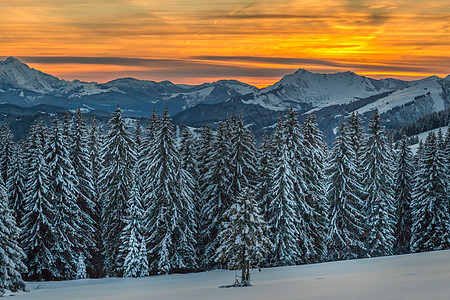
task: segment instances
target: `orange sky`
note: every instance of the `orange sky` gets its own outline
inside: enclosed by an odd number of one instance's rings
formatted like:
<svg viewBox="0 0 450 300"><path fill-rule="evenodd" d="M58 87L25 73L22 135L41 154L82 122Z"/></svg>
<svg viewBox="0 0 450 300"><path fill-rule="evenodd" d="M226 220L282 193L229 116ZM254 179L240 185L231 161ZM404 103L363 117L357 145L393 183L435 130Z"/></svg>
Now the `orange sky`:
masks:
<svg viewBox="0 0 450 300"><path fill-rule="evenodd" d="M167 79L177 83L197 83L226 78L233 78L262 87L276 81L282 76L301 68L324 73L350 70L362 75L377 77L417 78L431 75L446 76L450 71L450 0L410 0L406 1L362 0L266 0L257 1L227 0L40 0L0 0L0 59L11 55L20 58L31 66L62 78L102 82L121 77L133 77L158 81Z"/></svg>

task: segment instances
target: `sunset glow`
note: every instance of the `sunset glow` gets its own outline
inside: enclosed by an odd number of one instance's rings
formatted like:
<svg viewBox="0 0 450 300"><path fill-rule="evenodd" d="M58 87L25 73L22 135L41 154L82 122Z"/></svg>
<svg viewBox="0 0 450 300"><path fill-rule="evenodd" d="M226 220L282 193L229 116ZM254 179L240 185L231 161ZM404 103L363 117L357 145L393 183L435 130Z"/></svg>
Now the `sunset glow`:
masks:
<svg viewBox="0 0 450 300"><path fill-rule="evenodd" d="M377 78L388 77L411 79L433 75L447 76L450 69L450 2L445 0L419 1L325 0L321 1L311 0L250 1L236 0L213 1L197 0L49 0L40 1L26 0L2 1L0 13L0 59L14 55L32 67L68 80L75 79L103 82L120 77L132 77L157 81L168 80L178 83L198 83L226 78L232 78L262 87L275 82L282 76L301 68L316 72L330 73L349 70L359 74Z"/></svg>

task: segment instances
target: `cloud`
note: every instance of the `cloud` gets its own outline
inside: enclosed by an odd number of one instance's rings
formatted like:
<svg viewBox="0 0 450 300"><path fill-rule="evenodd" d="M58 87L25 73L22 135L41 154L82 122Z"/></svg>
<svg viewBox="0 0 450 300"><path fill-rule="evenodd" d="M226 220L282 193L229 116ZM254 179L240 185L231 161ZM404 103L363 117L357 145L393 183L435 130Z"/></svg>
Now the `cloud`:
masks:
<svg viewBox="0 0 450 300"><path fill-rule="evenodd" d="M212 61L235 61L258 62L291 65L296 65L300 68L303 64L328 67L336 67L345 70L361 70L379 72L379 71L390 72L436 72L437 70L435 67L424 64L418 65L414 63L414 59L411 61L406 61L402 63L398 63L389 61L379 61L377 64L360 62L339 62L328 60L319 59L299 58L275 57L230 56L194 56L193 59ZM435 58L436 63L444 58L444 57Z"/></svg>
<svg viewBox="0 0 450 300"><path fill-rule="evenodd" d="M5 2L0 11L0 42L3 54L21 57L38 68L48 70L57 75L80 72L81 79L85 78L101 80L105 77L128 74L158 80L184 77L186 82L193 78L213 78L253 77L253 82L266 77L275 78L300 68L306 68L323 72L352 71L367 74L388 74L392 76L407 74L442 74L448 71L448 61L450 2L443 0L413 0L408 1L376 0L301 0L258 1L254 0L225 0L221 1L201 0L190 1L180 0L82 0L66 1L46 0L42 1L19 0Z"/></svg>

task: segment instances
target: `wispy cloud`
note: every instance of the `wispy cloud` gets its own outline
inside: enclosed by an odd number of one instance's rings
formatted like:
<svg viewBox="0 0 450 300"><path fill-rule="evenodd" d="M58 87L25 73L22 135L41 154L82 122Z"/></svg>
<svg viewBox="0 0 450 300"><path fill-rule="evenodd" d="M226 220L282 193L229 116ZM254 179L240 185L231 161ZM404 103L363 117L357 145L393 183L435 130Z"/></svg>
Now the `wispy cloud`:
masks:
<svg viewBox="0 0 450 300"><path fill-rule="evenodd" d="M69 78L77 76L101 81L124 75L160 80L175 78L180 81L211 80L226 77L265 82L277 80L279 76L301 67L326 72L351 70L369 75L411 76L443 75L449 72L450 18L450 2L443 0L357 0L301 0L258 1L226 0L221 1L199 0L82 0L66 1L46 0L42 1L16 0L3 3L0 12L0 42L3 56L19 56L34 66Z"/></svg>

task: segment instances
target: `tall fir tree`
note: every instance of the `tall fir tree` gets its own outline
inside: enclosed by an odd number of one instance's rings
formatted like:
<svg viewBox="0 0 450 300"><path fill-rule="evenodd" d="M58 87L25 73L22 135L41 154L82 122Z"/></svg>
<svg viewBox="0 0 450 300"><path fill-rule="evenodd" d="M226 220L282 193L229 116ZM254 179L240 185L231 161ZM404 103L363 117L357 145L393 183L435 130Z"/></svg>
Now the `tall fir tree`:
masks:
<svg viewBox="0 0 450 300"><path fill-rule="evenodd" d="M120 237L125 225L125 220L127 204L130 197L130 193L132 184L132 170L136 161L134 142L130 134L122 116L122 111L118 105L112 117L109 121L109 126L102 153L103 167L101 176L102 196L102 211L104 254L105 264L104 262L105 273L110 276L122 276L123 264L125 258L120 254Z"/></svg>
<svg viewBox="0 0 450 300"><path fill-rule="evenodd" d="M204 248L201 252L202 257L201 262L202 266L206 268L211 268L217 266L214 257L220 241L217 236L225 221L225 212L232 204L231 196L229 190L232 175L230 158L231 148L228 129L224 122L219 122L215 137L211 142L209 128L204 129L201 139L203 148L201 148L203 161L205 164L202 169L204 173L201 177L202 205L200 214L202 222L201 243Z"/></svg>
<svg viewBox="0 0 450 300"><path fill-rule="evenodd" d="M363 188L359 182L359 175L356 167L355 160L356 155L345 125L342 121L339 128L339 134L335 139L333 148L329 158L328 175L329 173L328 197L330 202L329 215L329 227L327 244L328 246L328 255L330 260L341 260L365 257L366 250L363 238L364 228L363 201L360 197L360 192Z"/></svg>
<svg viewBox="0 0 450 300"><path fill-rule="evenodd" d="M48 167L49 191L50 200L54 207L55 212L53 221L54 237L52 251L55 267L61 279L70 279L75 278L76 272L76 265L78 258L78 253L84 250L82 231L82 225L83 219L81 218L82 212L77 203L78 183L75 170L70 159L69 145L63 135L63 129L57 117L54 118L50 132L45 153Z"/></svg>
<svg viewBox="0 0 450 300"><path fill-rule="evenodd" d="M448 183L445 172L444 159L443 151L438 147L436 136L434 132L430 132L427 137L423 147L423 151L419 161L419 165L415 179L411 205L412 211L412 225L411 252L418 252L438 250L442 250L450 248L450 224L448 208L449 194L447 193L448 189Z"/></svg>
<svg viewBox="0 0 450 300"><path fill-rule="evenodd" d="M149 206L146 215L146 227L148 239L148 245L150 268L154 273L165 274L175 271L196 269L197 265L197 259L195 247L196 241L195 210L193 200L180 184L189 179L180 167L179 155L174 136L173 125L166 108L155 133L154 143L149 153L151 160L146 171L147 177L145 183Z"/></svg>
<svg viewBox="0 0 450 300"><path fill-rule="evenodd" d="M199 199L200 199L200 188L199 179L200 173L199 168L199 164L197 160L197 150L196 145L198 141L196 137L192 134L188 128L184 128L182 132L180 143L180 156L181 168L187 172L192 178L192 185L191 189L194 194L193 199L195 205L195 209L196 219L198 219L201 206Z"/></svg>
<svg viewBox="0 0 450 300"><path fill-rule="evenodd" d="M270 231L270 237L273 245L268 260L268 265L276 266L293 265L300 261L302 257L302 253L298 246L300 242L299 222L300 222L298 214L296 197L295 184L296 179L295 171L292 169L291 162L294 159L292 151L288 150L286 142L282 139L282 143L278 146L280 150L278 155L274 157L274 165L271 174L272 181L267 196L266 203L269 203L268 212Z"/></svg>
<svg viewBox="0 0 450 300"><path fill-rule="evenodd" d="M270 241L266 236L267 227L255 198L255 194L250 188L244 188L237 197L235 203L225 212L225 216L228 221L224 225L218 236L220 240L220 245L216 253L216 260L220 262L225 261L230 269L241 269L242 273L240 286L250 285L250 269L258 265L264 258L265 253L268 249L270 245Z"/></svg>
<svg viewBox="0 0 450 300"><path fill-rule="evenodd" d="M355 156L354 160L355 168L357 172L358 180L359 185L364 185L364 172L363 157L364 147L367 142L367 135L362 125L362 120L357 112L353 112L348 119L348 132L349 144L353 151ZM366 197L364 189L357 192L362 193L358 196L363 199Z"/></svg>
<svg viewBox="0 0 450 300"><path fill-rule="evenodd" d="M92 180L93 192L92 197L95 205L92 218L94 222L94 237L95 246L92 250L91 257L92 255L92 268L90 271L90 277L102 277L104 273L103 266L103 258L102 251L103 247L102 236L102 217L101 219L103 205L101 199L102 194L100 180L103 170L103 165L101 156L102 142L101 128L99 128L95 116L90 127L88 142L88 148L90 161L89 166Z"/></svg>
<svg viewBox="0 0 450 300"><path fill-rule="evenodd" d="M25 214L21 225L22 231L21 244L27 256L27 262L28 272L26 277L30 279L44 279L61 278L59 273L55 267L55 262L52 250L55 239L54 227L55 209L49 197L50 192L49 190L48 167L44 158L43 144L41 143L40 138L44 129L41 123L37 123L31 128L27 144L27 151L26 155L28 164L28 174L26 184L24 203Z"/></svg>
<svg viewBox="0 0 450 300"><path fill-rule="evenodd" d="M257 174L258 181L256 190L257 192L256 198L262 210L262 213L265 221L268 222L269 202L266 202L269 198L265 196L268 194L270 187L271 179L270 175L273 169L273 146L266 132L264 130L258 150L258 167Z"/></svg>
<svg viewBox="0 0 450 300"><path fill-rule="evenodd" d="M136 149L138 156L138 168L143 172L149 168L148 164L151 160L149 155L151 148L155 142L154 140L156 131L158 127L158 125L160 118L156 113L154 109L153 112L149 119L146 129L142 131L141 140L141 149L139 155L139 149ZM144 203L144 207L147 207L147 204Z"/></svg>
<svg viewBox="0 0 450 300"><path fill-rule="evenodd" d="M405 135L399 144L399 149L397 154L396 165L394 176L395 184L394 198L395 204L395 216L396 222L394 252L396 254L402 254L409 253L410 249L411 233L411 193L413 185L414 172L413 161L413 155Z"/></svg>
<svg viewBox="0 0 450 300"><path fill-rule="evenodd" d="M230 141L230 162L231 180L229 188L229 193L234 200L244 187L254 189L256 185L257 165L257 151L255 146L253 133L249 130L242 117L234 116L228 119L227 123L231 140Z"/></svg>
<svg viewBox="0 0 450 300"><path fill-rule="evenodd" d="M149 275L149 266L147 258L146 243L144 236L144 228L143 223L144 211L140 189L141 181L136 167L133 173L133 185L128 203L126 221L126 225L123 230L121 236L121 241L122 243L120 248L121 254L124 258L123 273L124 277L140 277Z"/></svg>
<svg viewBox="0 0 450 300"><path fill-rule="evenodd" d="M368 253L371 257L378 256L389 255L393 254L395 222L393 212L394 204L392 184L393 184L393 177L391 171L391 167L393 163L383 128L380 121L380 117L376 109L369 124L369 133L367 143L364 149L364 154L362 160L365 167L364 172L364 183L366 187L366 196L365 210L367 223L366 226L366 241Z"/></svg>
<svg viewBox="0 0 450 300"><path fill-rule="evenodd" d="M447 187L447 195L450 195L450 123L447 128L447 131L445 136L444 145L444 149L443 153L444 159L444 165L447 167L445 168ZM450 198L447 202L447 210L450 214Z"/></svg>
<svg viewBox="0 0 450 300"><path fill-rule="evenodd" d="M308 257L305 258L305 262L309 263L322 261L326 259L327 255L326 243L328 226L327 225L327 213L328 209L327 194L327 179L325 173L325 163L327 155L327 149L323 139L322 131L320 131L314 114L307 116L301 128L304 155L302 157L302 162L305 168L305 181L307 189L305 200L312 209L305 214L305 221L307 222L309 231L309 238L312 239L314 246L314 252L308 253Z"/></svg>
<svg viewBox="0 0 450 300"><path fill-rule="evenodd" d="M0 148L0 172L4 183L8 182L8 175L12 166L12 162L14 151L14 146L15 146L13 141L14 137L7 123L0 127L0 139L1 143Z"/></svg>
<svg viewBox="0 0 450 300"><path fill-rule="evenodd" d="M6 188L2 178L0 178L0 296L1 298L7 289L12 292L27 291L26 286L21 276L21 273L25 273L27 269L24 263L25 255L22 249L20 248L18 239L20 231L16 224L13 212L8 206L8 198Z"/></svg>
<svg viewBox="0 0 450 300"><path fill-rule="evenodd" d="M89 134L85 119L79 108L74 115L72 127L72 143L70 146L70 157L77 179L77 204L80 209L80 233L81 240L78 242L82 245L83 257L88 263L87 266L91 273L95 272L91 262L92 256L95 252L95 238L96 200L96 196L94 184L94 179L92 176L90 151L89 146Z"/></svg>
<svg viewBox="0 0 450 300"><path fill-rule="evenodd" d="M62 118L61 125L62 128L61 129L62 135L65 140L66 143L70 145L72 145L73 141L72 139L74 135L73 130L73 119L72 114L68 111L66 111L66 112Z"/></svg>
<svg viewBox="0 0 450 300"><path fill-rule="evenodd" d="M297 247L301 252L300 259L297 263L308 263L316 261L321 257L317 250L324 250L323 243L318 249L316 244L317 228L313 228L318 224L313 224L312 219L315 219L314 214L314 209L307 199L308 195L308 183L306 178L308 170L304 159L308 154L307 149L303 146L304 142L304 137L301 130L296 112L291 107L286 115L284 129L284 136L291 159L291 168L294 172L294 192L296 205L296 209L299 220L298 225L299 239L299 243Z"/></svg>
<svg viewBox="0 0 450 300"><path fill-rule="evenodd" d="M16 144L12 156L11 162L11 166L9 169L8 180L6 184L7 189L9 198L9 203L10 207L13 211L14 216L18 225L20 225L22 221L24 213L24 199L26 190L25 189L26 179L27 175L25 167L24 156L23 152L25 148L20 144Z"/></svg>

